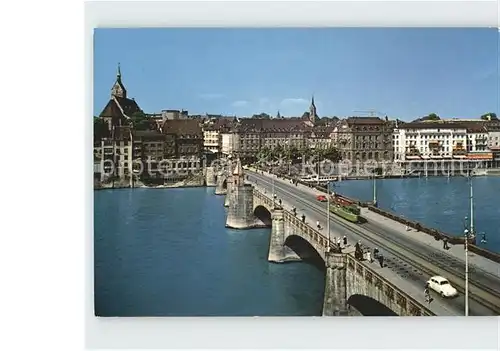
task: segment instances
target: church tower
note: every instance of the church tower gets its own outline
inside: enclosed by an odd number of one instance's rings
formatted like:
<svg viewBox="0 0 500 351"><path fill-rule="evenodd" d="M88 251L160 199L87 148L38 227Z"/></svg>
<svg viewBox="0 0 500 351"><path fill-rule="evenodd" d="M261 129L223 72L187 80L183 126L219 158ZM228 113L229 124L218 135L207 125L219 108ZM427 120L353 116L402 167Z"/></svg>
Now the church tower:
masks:
<svg viewBox="0 0 500 351"><path fill-rule="evenodd" d="M314 100L314 96L313 94L309 111L310 112L309 117L310 122L314 125L316 121L317 117L317 112Z"/></svg>
<svg viewBox="0 0 500 351"><path fill-rule="evenodd" d="M118 67L117 76L116 80L111 90L111 96L114 97L127 98L127 92L123 84L121 78L121 74L120 65L118 62Z"/></svg>

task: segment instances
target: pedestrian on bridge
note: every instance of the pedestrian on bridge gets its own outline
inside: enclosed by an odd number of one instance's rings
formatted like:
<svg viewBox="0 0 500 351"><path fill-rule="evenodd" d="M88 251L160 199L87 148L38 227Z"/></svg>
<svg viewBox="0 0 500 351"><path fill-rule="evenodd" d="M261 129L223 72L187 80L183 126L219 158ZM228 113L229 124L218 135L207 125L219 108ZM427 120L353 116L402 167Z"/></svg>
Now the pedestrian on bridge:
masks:
<svg viewBox="0 0 500 351"><path fill-rule="evenodd" d="M443 248L444 250L448 250L449 248L448 243L448 239L447 237L443 237Z"/></svg>
<svg viewBox="0 0 500 351"><path fill-rule="evenodd" d="M318 221L316 222L317 226L317 229L320 230L321 229L320 222Z"/></svg>
<svg viewBox="0 0 500 351"><path fill-rule="evenodd" d="M304 214L302 216L302 222L305 223L305 218L306 218Z"/></svg>
<svg viewBox="0 0 500 351"><path fill-rule="evenodd" d="M343 239L343 244L345 248L347 245L347 238L344 234Z"/></svg>
<svg viewBox="0 0 500 351"><path fill-rule="evenodd" d="M342 248L340 236L337 240L337 244L339 248Z"/></svg>
<svg viewBox="0 0 500 351"><path fill-rule="evenodd" d="M381 268L385 267L384 266L384 257L381 253L378 257L378 260Z"/></svg>
<svg viewBox="0 0 500 351"><path fill-rule="evenodd" d="M371 251L369 248L368 251L366 253L366 260L371 263L373 262L373 260L371 256Z"/></svg>

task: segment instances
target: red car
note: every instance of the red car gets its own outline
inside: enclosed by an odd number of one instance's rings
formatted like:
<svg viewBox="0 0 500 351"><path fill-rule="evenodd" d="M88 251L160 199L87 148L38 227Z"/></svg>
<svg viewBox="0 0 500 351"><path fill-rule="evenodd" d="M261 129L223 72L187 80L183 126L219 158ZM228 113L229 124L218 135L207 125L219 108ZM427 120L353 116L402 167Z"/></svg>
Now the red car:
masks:
<svg viewBox="0 0 500 351"><path fill-rule="evenodd" d="M317 198L318 201L323 202L327 202L327 199L325 195L318 195Z"/></svg>

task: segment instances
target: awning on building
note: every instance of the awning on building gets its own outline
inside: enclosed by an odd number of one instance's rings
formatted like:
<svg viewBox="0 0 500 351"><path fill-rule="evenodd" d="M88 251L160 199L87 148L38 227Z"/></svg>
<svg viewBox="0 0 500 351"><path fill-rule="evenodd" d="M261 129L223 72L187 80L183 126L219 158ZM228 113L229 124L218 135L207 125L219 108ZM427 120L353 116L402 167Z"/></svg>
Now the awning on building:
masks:
<svg viewBox="0 0 500 351"><path fill-rule="evenodd" d="M467 159L472 160L489 160L493 159L493 154L491 153L478 153L472 154L472 153L467 155Z"/></svg>

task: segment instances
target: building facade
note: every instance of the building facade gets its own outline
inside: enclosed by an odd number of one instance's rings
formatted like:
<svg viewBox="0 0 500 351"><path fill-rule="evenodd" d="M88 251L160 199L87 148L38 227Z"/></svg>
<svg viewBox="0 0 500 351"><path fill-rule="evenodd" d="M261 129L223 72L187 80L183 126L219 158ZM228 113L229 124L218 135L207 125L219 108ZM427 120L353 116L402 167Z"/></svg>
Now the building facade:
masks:
<svg viewBox="0 0 500 351"><path fill-rule="evenodd" d="M390 122L377 117L351 117L340 121L334 130L333 140L338 149L343 160L349 161L353 164L358 163L363 163L370 160L381 161L391 161L394 159L393 138L393 128Z"/></svg>
<svg viewBox="0 0 500 351"><path fill-rule="evenodd" d="M395 161L402 164L431 161L442 161L446 162L457 161L465 162L470 166L483 166L487 167L491 166L494 158L492 150L490 148L491 143L489 139L491 137L486 123L482 121L457 120L455 119L447 121L432 121L403 123L394 129L394 140L393 144L395 157Z"/></svg>

